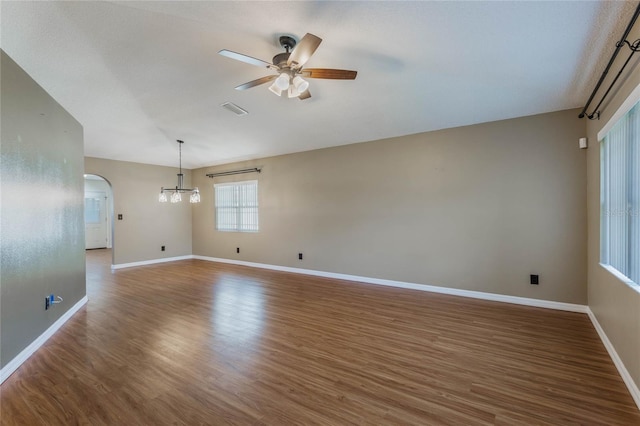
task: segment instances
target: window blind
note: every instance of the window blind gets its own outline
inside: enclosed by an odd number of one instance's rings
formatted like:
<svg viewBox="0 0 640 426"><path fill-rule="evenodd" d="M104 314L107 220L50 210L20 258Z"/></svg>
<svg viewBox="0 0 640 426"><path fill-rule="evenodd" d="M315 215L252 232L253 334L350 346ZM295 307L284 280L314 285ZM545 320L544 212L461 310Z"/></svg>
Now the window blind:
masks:
<svg viewBox="0 0 640 426"><path fill-rule="evenodd" d="M640 284L640 103L636 105L616 123L606 135L601 144L601 262L614 268L635 283Z"/></svg>
<svg viewBox="0 0 640 426"><path fill-rule="evenodd" d="M223 231L258 232L258 192L257 181L249 181L219 184L214 185L215 197L216 229Z"/></svg>

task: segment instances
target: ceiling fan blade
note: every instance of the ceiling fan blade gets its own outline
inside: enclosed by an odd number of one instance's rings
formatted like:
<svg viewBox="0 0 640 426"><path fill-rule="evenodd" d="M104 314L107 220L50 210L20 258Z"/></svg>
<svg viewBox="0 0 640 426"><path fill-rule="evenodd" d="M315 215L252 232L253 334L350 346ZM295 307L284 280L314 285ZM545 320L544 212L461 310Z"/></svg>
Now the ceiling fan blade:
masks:
<svg viewBox="0 0 640 426"><path fill-rule="evenodd" d="M296 69L302 67L308 60L319 46L322 41L322 39L308 32L297 44L289 56L287 63L289 67Z"/></svg>
<svg viewBox="0 0 640 426"><path fill-rule="evenodd" d="M245 90L274 80L279 76L275 75L269 75L271 76L267 76L251 81L235 87L236 90Z"/></svg>
<svg viewBox="0 0 640 426"><path fill-rule="evenodd" d="M298 96L300 100L304 100L310 98L311 96L309 90L307 90L303 92Z"/></svg>
<svg viewBox="0 0 640 426"><path fill-rule="evenodd" d="M351 80L355 79L357 75L357 71L346 70L336 69L314 68L306 68L301 71L301 75L308 78L327 79L340 79Z"/></svg>
<svg viewBox="0 0 640 426"><path fill-rule="evenodd" d="M221 55L233 59L250 64L256 66L264 68L271 68L272 64L265 61L235 52L224 49L217 52Z"/></svg>

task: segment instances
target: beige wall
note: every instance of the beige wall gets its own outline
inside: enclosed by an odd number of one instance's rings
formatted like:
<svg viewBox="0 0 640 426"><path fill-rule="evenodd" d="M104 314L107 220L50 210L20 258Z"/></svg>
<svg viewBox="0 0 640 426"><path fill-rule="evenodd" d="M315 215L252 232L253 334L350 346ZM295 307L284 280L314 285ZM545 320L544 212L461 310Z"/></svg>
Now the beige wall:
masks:
<svg viewBox="0 0 640 426"><path fill-rule="evenodd" d="M178 168L158 166L86 157L85 162L85 173L99 175L112 184L114 208L114 235L113 242L114 264L120 264L179 256L190 255L192 246L191 208L198 208L183 198L182 204L158 203L158 195L161 187L175 185L177 181ZM183 170L185 177L184 185L189 187L191 174L190 170ZM117 220L117 214L123 214L123 220ZM166 245L166 252L161 251L161 245Z"/></svg>
<svg viewBox="0 0 640 426"><path fill-rule="evenodd" d="M640 293L619 280L599 264L600 229L600 155L597 134L634 88L640 84L640 67L635 67L622 87L612 99L601 111L601 119L588 122L588 136L590 144L588 151L588 293L590 307L637 386L640 387ZM629 55L624 51L620 56L626 59ZM637 36L628 39L635 40ZM615 65L613 69L620 69ZM599 96L595 101L599 102Z"/></svg>
<svg viewBox="0 0 640 426"><path fill-rule="evenodd" d="M269 158L253 161L193 170L193 180L202 190L202 205L193 211L193 254L349 274L572 303L586 304L586 153L577 146L578 138L586 135L585 123L577 118L577 110L559 112ZM258 179L260 198L260 233L218 232L214 230L213 183ZM212 179L205 177L206 173L256 165L263 166L263 173ZM540 286L529 285L531 273L540 274ZM304 261L296 259L299 252L304 253Z"/></svg>

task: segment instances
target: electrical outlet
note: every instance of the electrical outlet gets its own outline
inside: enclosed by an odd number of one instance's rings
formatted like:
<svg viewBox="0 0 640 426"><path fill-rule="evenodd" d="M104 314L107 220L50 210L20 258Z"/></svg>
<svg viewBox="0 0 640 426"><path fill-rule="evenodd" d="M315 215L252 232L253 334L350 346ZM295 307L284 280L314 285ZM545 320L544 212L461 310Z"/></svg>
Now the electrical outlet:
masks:
<svg viewBox="0 0 640 426"><path fill-rule="evenodd" d="M539 275L530 274L530 284L535 285L539 285Z"/></svg>
<svg viewBox="0 0 640 426"><path fill-rule="evenodd" d="M165 245L161 246L161 251L165 251L165 246L163 246Z"/></svg>
<svg viewBox="0 0 640 426"><path fill-rule="evenodd" d="M237 247L236 252L239 253L240 253L240 249L241 248Z"/></svg>
<svg viewBox="0 0 640 426"><path fill-rule="evenodd" d="M45 310L48 310L50 306L50 301L49 296L46 296L45 299Z"/></svg>
<svg viewBox="0 0 640 426"><path fill-rule="evenodd" d="M298 259L301 260L303 260L303 253L299 253L298 255Z"/></svg>
<svg viewBox="0 0 640 426"><path fill-rule="evenodd" d="M118 220L123 220L123 214L118 214Z"/></svg>

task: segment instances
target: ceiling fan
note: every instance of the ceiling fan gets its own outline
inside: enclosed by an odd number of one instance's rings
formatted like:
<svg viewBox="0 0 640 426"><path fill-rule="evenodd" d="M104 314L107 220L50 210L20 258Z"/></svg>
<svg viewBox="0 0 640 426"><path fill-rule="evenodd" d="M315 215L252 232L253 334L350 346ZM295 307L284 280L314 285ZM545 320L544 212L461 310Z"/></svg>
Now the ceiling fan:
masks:
<svg viewBox="0 0 640 426"><path fill-rule="evenodd" d="M277 74L263 77L237 86L235 90L244 90L273 81L268 90L279 96L285 91L289 98L297 97L302 100L310 98L309 83L303 77L307 78L352 80L356 79L357 71L321 68L303 68L304 65L314 53L322 41L322 39L308 32L297 44L293 37L285 35L279 37L279 43L286 51L274 56L271 63L249 56L224 49L219 51L220 55L260 67L269 69L277 72Z"/></svg>

